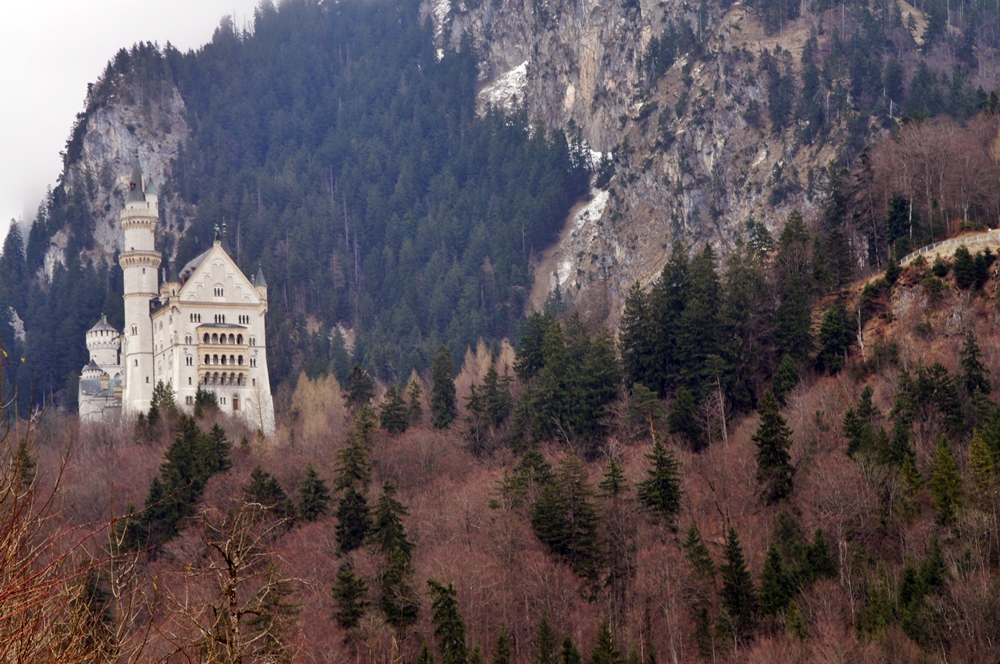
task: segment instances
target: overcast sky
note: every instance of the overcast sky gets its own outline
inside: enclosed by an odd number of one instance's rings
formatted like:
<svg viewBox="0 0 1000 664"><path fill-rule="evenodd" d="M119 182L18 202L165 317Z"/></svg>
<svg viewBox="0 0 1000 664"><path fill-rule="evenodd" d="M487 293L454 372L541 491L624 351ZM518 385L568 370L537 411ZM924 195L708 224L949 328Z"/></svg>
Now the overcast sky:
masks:
<svg viewBox="0 0 1000 664"><path fill-rule="evenodd" d="M63 150L77 112L82 111L88 82L94 82L117 50L143 40L163 45L168 41L184 52L208 42L222 15L233 15L237 27L252 23L255 0L6 0L0 10L0 204L0 244L12 217L29 225L48 185L54 185L61 170L59 151Z"/></svg>

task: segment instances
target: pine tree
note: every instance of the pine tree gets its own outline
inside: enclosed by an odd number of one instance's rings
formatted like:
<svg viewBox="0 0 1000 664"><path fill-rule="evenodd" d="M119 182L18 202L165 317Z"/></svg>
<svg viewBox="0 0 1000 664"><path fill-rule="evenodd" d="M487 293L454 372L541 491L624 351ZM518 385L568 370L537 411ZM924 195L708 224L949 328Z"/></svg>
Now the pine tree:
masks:
<svg viewBox="0 0 1000 664"><path fill-rule="evenodd" d="M788 450L791 445L791 432L780 413L779 404L772 392L768 390L763 395L759 411L760 423L758 430L752 437L757 446L757 455L758 467L757 478L763 489L762 495L767 503L772 504L779 502L792 494L794 469L791 464Z"/></svg>
<svg viewBox="0 0 1000 664"><path fill-rule="evenodd" d="M720 569L722 580L721 600L735 636L738 640L749 636L755 628L758 610L758 601L753 582L748 569L736 530L731 525L723 552L724 562Z"/></svg>
<svg viewBox="0 0 1000 664"><path fill-rule="evenodd" d="M823 528L819 526L815 530L812 543L806 553L805 567L808 573L806 580L810 581L820 578L836 578L838 574L838 568L830 550Z"/></svg>
<svg viewBox="0 0 1000 664"><path fill-rule="evenodd" d="M559 660L559 664L583 664L583 660L581 655L571 637L567 635L563 641L562 647Z"/></svg>
<svg viewBox="0 0 1000 664"><path fill-rule="evenodd" d="M423 390L415 373L411 378L407 389L409 422L412 427L421 424L423 419L422 402Z"/></svg>
<svg viewBox="0 0 1000 664"><path fill-rule="evenodd" d="M544 485L533 507L532 524L537 536L552 552L566 560L572 567L575 573L586 579L596 580L599 572L600 552L597 529L600 520L596 507L592 501L594 493L588 482L586 469L576 456L570 451L562 461L554 480Z"/></svg>
<svg viewBox="0 0 1000 664"><path fill-rule="evenodd" d="M364 493L352 484L345 490L338 503L336 514L338 522L336 529L336 536L340 554L345 554L362 546L371 529L372 522L368 503Z"/></svg>
<svg viewBox="0 0 1000 664"><path fill-rule="evenodd" d="M11 460L11 468L14 478L19 485L17 489L22 490L26 490L33 484L36 474L37 463L32 451L32 447L27 436L19 438L17 446Z"/></svg>
<svg viewBox="0 0 1000 664"><path fill-rule="evenodd" d="M987 376L989 372L982 361L982 354L977 342L974 332L970 329L966 334L960 354L960 363L963 373L963 381L966 391L970 397L975 397L978 393L987 396L991 393L991 385Z"/></svg>
<svg viewBox="0 0 1000 664"><path fill-rule="evenodd" d="M385 392L383 401L380 408L380 421L381 427L391 434L399 434L405 432L409 425L409 418L403 392L395 385L390 385Z"/></svg>
<svg viewBox="0 0 1000 664"><path fill-rule="evenodd" d="M277 478L257 465L251 473L248 483L243 486L243 496L245 502L259 504L264 508L272 511L277 518L291 518L294 513L292 504Z"/></svg>
<svg viewBox="0 0 1000 664"><path fill-rule="evenodd" d="M368 405L375 396L375 385L373 380L369 374L359 364L355 363L352 368L349 375L347 388L344 392L344 398L346 406L352 411L362 406Z"/></svg>
<svg viewBox="0 0 1000 664"><path fill-rule="evenodd" d="M435 429L448 429L457 415L457 411L454 378L454 366L451 353L446 346L441 345L438 350L432 366L432 382L431 401L432 423Z"/></svg>
<svg viewBox="0 0 1000 664"><path fill-rule="evenodd" d="M637 484L637 495L640 503L668 525L672 530L676 530L675 517L680 513L682 492L680 475L676 457L657 439L650 454L645 457L651 462L651 466L647 471L649 478Z"/></svg>
<svg viewBox="0 0 1000 664"><path fill-rule="evenodd" d="M968 289L976 283L976 276L975 263L971 254L964 245L957 248L954 254L953 271L956 285L961 289Z"/></svg>
<svg viewBox="0 0 1000 664"><path fill-rule="evenodd" d="M693 395L686 387L681 386L677 390L675 399L667 421L669 433L680 434L688 444L692 451L699 452L705 448L704 432L699 419L698 408Z"/></svg>
<svg viewBox="0 0 1000 664"><path fill-rule="evenodd" d="M828 309L825 315L820 328L820 350L817 360L820 367L831 374L835 374L843 367L845 354L848 346L848 334L844 312L841 304L835 304Z"/></svg>
<svg viewBox="0 0 1000 664"><path fill-rule="evenodd" d="M532 664L557 664L557 658L558 640L556 634L549 621L547 611L544 611L540 620L534 641L534 645L538 653Z"/></svg>
<svg viewBox="0 0 1000 664"><path fill-rule="evenodd" d="M940 514L941 521L947 523L952 521L962 499L962 479L958 464L955 458L950 445L945 437L941 436L934 462L929 484L933 498Z"/></svg>
<svg viewBox="0 0 1000 664"><path fill-rule="evenodd" d="M466 628L465 623L459 611L457 599L457 593L451 583L446 586L434 579L428 579L427 583L433 598L432 605L432 622L434 626L434 635L437 640L439 650L441 654L441 664L466 664L468 657L468 647L466 641Z"/></svg>
<svg viewBox="0 0 1000 664"><path fill-rule="evenodd" d="M605 620L601 622L598 632L597 642L591 656L591 664L621 664L621 657L616 647L610 628L608 620Z"/></svg>
<svg viewBox="0 0 1000 664"><path fill-rule="evenodd" d="M786 614L786 630L789 635L795 638L802 640L809 639L808 627L804 618L796 602L791 599Z"/></svg>
<svg viewBox="0 0 1000 664"><path fill-rule="evenodd" d="M629 489L628 484L621 466L614 457L610 457L608 466L605 471L601 481L598 486L601 492L600 496L603 498L612 499L616 498L625 491Z"/></svg>
<svg viewBox="0 0 1000 664"><path fill-rule="evenodd" d="M980 431L975 431L968 449L968 471L974 488L981 497L987 496L993 491L996 481L996 465L993 457Z"/></svg>
<svg viewBox="0 0 1000 664"><path fill-rule="evenodd" d="M639 283L635 282L631 287L625 301L619 328L620 351L628 382L633 384L640 383L649 387L653 387L658 391L657 376L653 359L656 353L655 321L650 306L650 298L643 290Z"/></svg>
<svg viewBox="0 0 1000 664"><path fill-rule="evenodd" d="M332 596L338 606L334 616L340 626L346 629L353 629L357 626L369 603L365 599L367 592L367 584L363 578L355 576L349 564L345 563L340 566L337 576L337 582L332 591Z"/></svg>
<svg viewBox="0 0 1000 664"><path fill-rule="evenodd" d="M388 553L386 564L380 576L380 582L382 591L379 604L387 622L399 630L403 630L414 623L418 618L419 604L409 581L413 571L409 555L398 547Z"/></svg>
<svg viewBox="0 0 1000 664"><path fill-rule="evenodd" d="M432 654L431 654L428 642L424 639L415 664L435 664L435 661Z"/></svg>
<svg viewBox="0 0 1000 664"><path fill-rule="evenodd" d="M798 366L793 358L790 354L785 353L780 360L778 368L773 379L773 392L780 402L784 404L784 399L799 382Z"/></svg>
<svg viewBox="0 0 1000 664"><path fill-rule="evenodd" d="M473 648L471 653L469 657L468 664L486 664L486 663L480 647L477 643Z"/></svg>
<svg viewBox="0 0 1000 664"><path fill-rule="evenodd" d="M514 664L514 655L510 637L503 628L498 635L495 643L491 660L491 664Z"/></svg>
<svg viewBox="0 0 1000 664"><path fill-rule="evenodd" d="M306 467L304 477L300 480L297 492L298 503L297 512L299 519L305 522L315 521L328 513L328 506L331 499L329 490L324 480L320 477L310 462Z"/></svg>
<svg viewBox="0 0 1000 664"><path fill-rule="evenodd" d="M775 261L775 268L780 303L775 314L775 339L778 351L799 360L805 360L812 349L812 341L810 333L811 321L811 304L812 260L808 233L801 214L796 210L791 213L779 238L778 249Z"/></svg>
<svg viewBox="0 0 1000 664"><path fill-rule="evenodd" d="M408 516L408 511L404 505L395 498L396 488L391 480L385 480L382 489L382 493L376 504L374 521L369 538L377 550L386 555L397 549L409 560L414 544L407 539L405 529L402 523L402 517Z"/></svg>
<svg viewBox="0 0 1000 664"><path fill-rule="evenodd" d="M767 551L763 568L760 577L760 607L762 616L777 616L786 609L794 594L794 584L785 571L781 556L776 547L772 544Z"/></svg>
<svg viewBox="0 0 1000 664"><path fill-rule="evenodd" d="M715 566L708 549L700 536L696 523L692 521L689 527L686 538L682 546L686 557L692 566L695 576L704 583L714 587L716 573Z"/></svg>

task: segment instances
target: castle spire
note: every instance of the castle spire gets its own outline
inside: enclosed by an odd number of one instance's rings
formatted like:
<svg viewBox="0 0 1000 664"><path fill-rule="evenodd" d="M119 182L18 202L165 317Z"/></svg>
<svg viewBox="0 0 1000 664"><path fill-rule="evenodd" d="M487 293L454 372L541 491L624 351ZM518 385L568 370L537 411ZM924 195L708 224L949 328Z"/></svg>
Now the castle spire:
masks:
<svg viewBox="0 0 1000 664"><path fill-rule="evenodd" d="M136 149L132 171L129 181L129 189L126 198L126 202L142 202L146 200L143 192L142 171L139 161L138 149Z"/></svg>

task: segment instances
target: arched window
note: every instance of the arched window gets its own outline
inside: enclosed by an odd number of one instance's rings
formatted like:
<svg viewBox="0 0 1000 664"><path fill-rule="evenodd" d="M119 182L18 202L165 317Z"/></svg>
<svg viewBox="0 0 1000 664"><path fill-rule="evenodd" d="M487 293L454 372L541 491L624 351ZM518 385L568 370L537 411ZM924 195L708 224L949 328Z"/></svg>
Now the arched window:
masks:
<svg viewBox="0 0 1000 664"><path fill-rule="evenodd" d="M210 356L206 354L205 359L205 364L210 364L211 360Z"/></svg>
<svg viewBox="0 0 1000 664"><path fill-rule="evenodd" d="M226 336L225 334L221 334L220 336L219 334L219 343L224 344L226 343Z"/></svg>
<svg viewBox="0 0 1000 664"><path fill-rule="evenodd" d="M227 363L227 359L226 355L223 354L221 357L221 363L224 365L228 364Z"/></svg>
<svg viewBox="0 0 1000 664"><path fill-rule="evenodd" d="M211 337L211 342L214 343L218 343L218 335L214 333L213 333Z"/></svg>
<svg viewBox="0 0 1000 664"><path fill-rule="evenodd" d="M213 374L213 384L218 384L219 375L217 372Z"/></svg>
<svg viewBox="0 0 1000 664"><path fill-rule="evenodd" d="M229 363L230 365L235 364L235 357L232 355L230 355L229 358Z"/></svg>
<svg viewBox="0 0 1000 664"><path fill-rule="evenodd" d="M237 359L237 364L241 366L243 365L243 356L241 355L239 355Z"/></svg>
<svg viewBox="0 0 1000 664"><path fill-rule="evenodd" d="M235 411L239 411L240 409L239 396L235 394L232 397L232 410Z"/></svg>
<svg viewBox="0 0 1000 664"><path fill-rule="evenodd" d="M136 325L132 325L131 328L131 334L133 335L137 335L138 330Z"/></svg>
<svg viewBox="0 0 1000 664"><path fill-rule="evenodd" d="M210 374L208 373L206 373L204 381L204 384L207 385L210 383Z"/></svg>
<svg viewBox="0 0 1000 664"><path fill-rule="evenodd" d="M210 342L210 337L208 333L205 333L203 339L203 343L207 343L206 344Z"/></svg>
<svg viewBox="0 0 1000 664"><path fill-rule="evenodd" d="M229 334L229 343L232 344L236 343L235 337L233 334Z"/></svg>
<svg viewBox="0 0 1000 664"><path fill-rule="evenodd" d="M218 359L218 355L213 355L212 358L212 363L214 364L218 364L219 360Z"/></svg>
<svg viewBox="0 0 1000 664"><path fill-rule="evenodd" d="M237 335L236 342L238 344L243 344L243 338L242 334L238 334L240 335Z"/></svg>

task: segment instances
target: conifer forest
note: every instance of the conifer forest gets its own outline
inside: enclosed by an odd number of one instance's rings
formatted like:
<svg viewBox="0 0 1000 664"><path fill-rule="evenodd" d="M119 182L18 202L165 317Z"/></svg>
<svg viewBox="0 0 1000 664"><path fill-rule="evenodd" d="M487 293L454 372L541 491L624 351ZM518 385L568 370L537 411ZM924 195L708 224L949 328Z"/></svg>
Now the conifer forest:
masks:
<svg viewBox="0 0 1000 664"><path fill-rule="evenodd" d="M835 18L842 31L808 37L801 53L767 49L751 66L767 93L746 110L748 123L830 151L811 179L807 206L784 213L778 226L741 218L734 243L710 242L677 232L657 273L621 288L619 301L551 287L543 303L531 299L541 255L560 239L575 209L629 181L627 148L595 157L578 127L549 128L523 106L477 108L480 56L471 40L439 53L416 0L261 3L250 29L222 22L211 42L195 52L144 43L120 50L91 90L63 153L67 167L81 159L87 116L127 95L152 100L176 87L192 128L159 192L189 212L157 240L173 270L203 252L224 219L241 269L268 275L267 356L278 422L270 439L202 391L187 405L161 382L148 413L97 424L78 421L76 398L86 332L103 313L123 328L122 270L97 254L87 192L54 185L26 233L14 223L0 257L0 662L143 662L445 664L654 664L698 662L1000 662L1000 249L989 230L1000 226L1000 99L973 82L997 41L998 5L925 0L919 44L899 41L917 11L907 3L755 0L748 9L767 35L781 33L804 12ZM673 69L713 62L699 22L666 21L634 61L650 87ZM930 71L924 54L948 47L948 72ZM51 237L66 236L65 262L51 261ZM697 16L730 9L705 0Z"/></svg>

